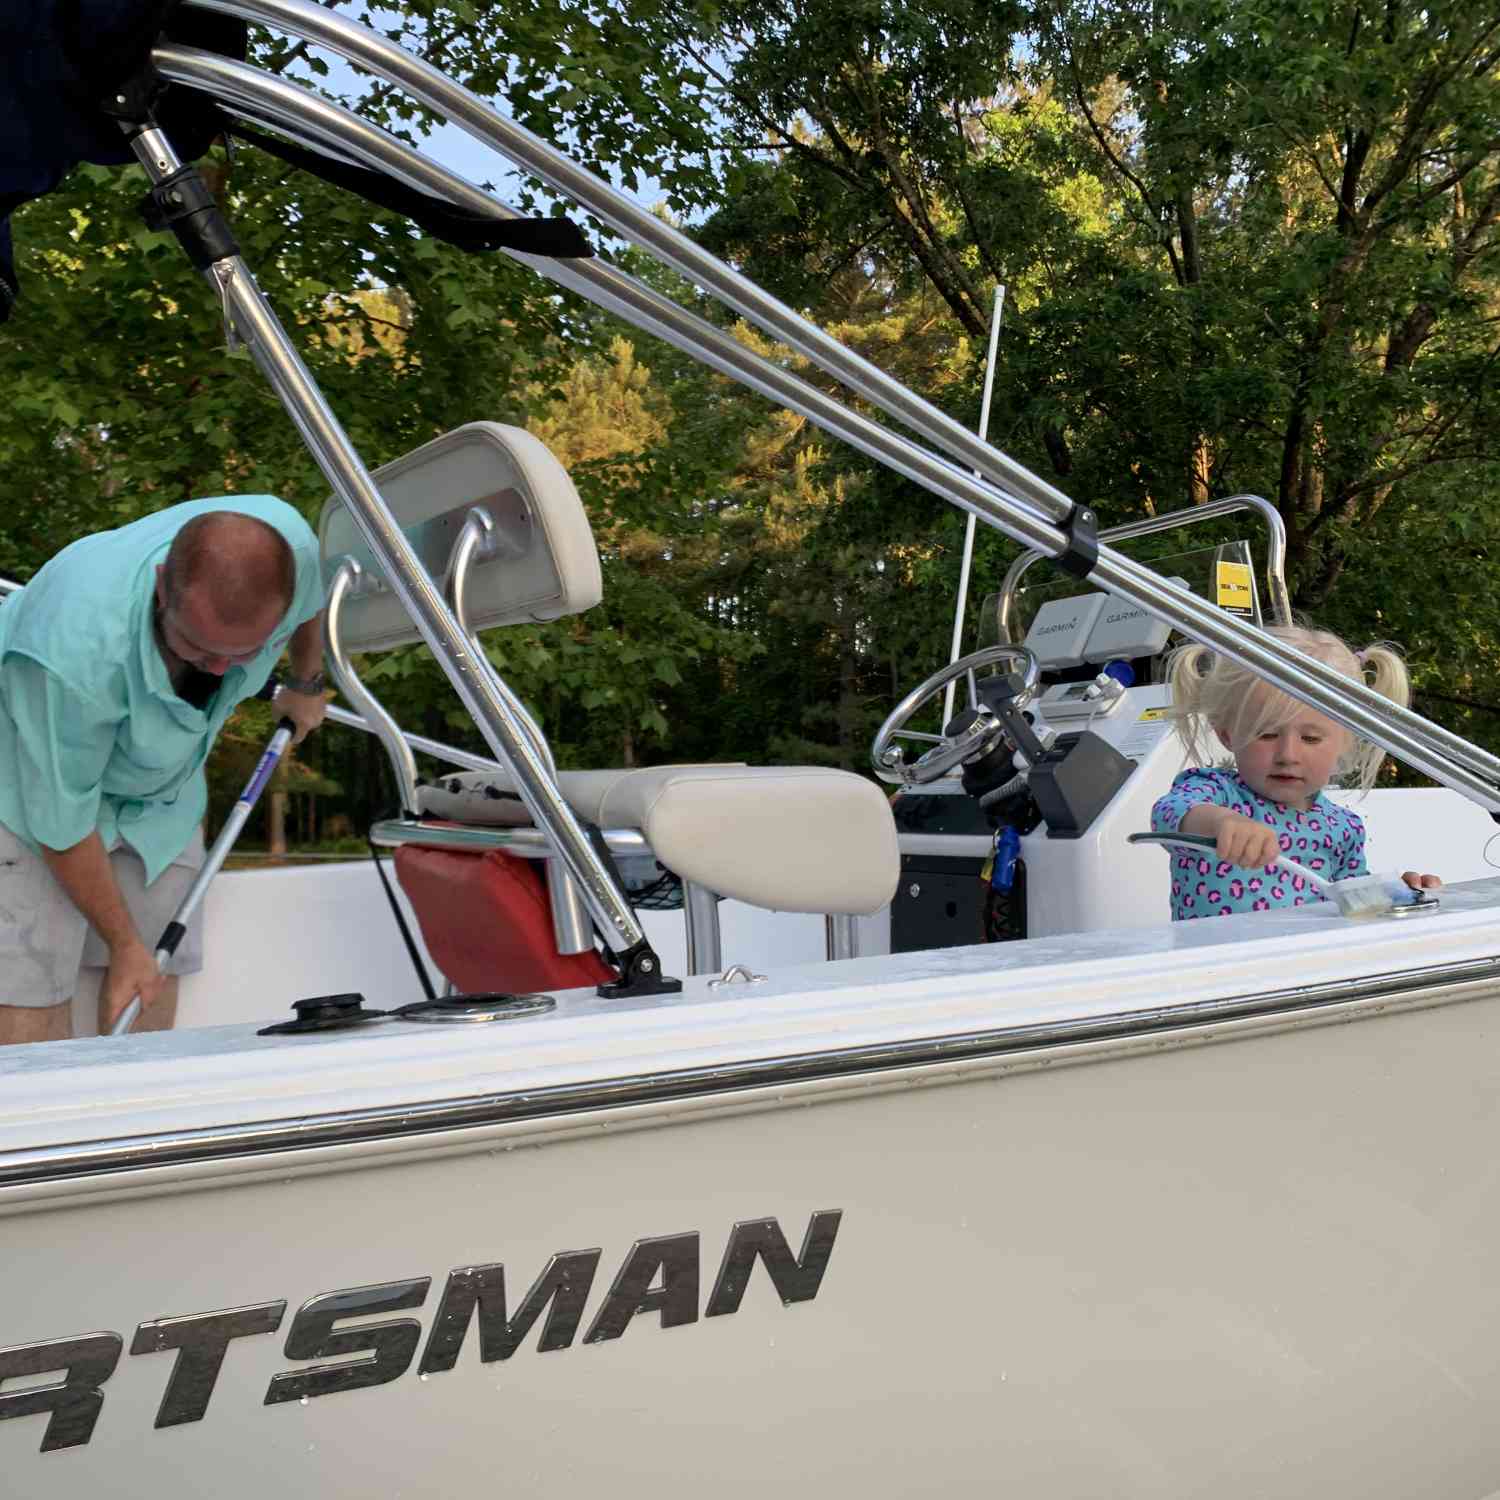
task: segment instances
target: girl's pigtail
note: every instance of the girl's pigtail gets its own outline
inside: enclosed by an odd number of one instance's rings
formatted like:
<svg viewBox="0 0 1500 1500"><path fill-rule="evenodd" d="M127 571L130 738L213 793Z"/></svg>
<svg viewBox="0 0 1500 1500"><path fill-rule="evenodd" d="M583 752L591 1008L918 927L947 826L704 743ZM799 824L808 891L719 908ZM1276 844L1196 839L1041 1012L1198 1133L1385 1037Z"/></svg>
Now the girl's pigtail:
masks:
<svg viewBox="0 0 1500 1500"><path fill-rule="evenodd" d="M1184 747L1189 765L1204 765L1210 744L1210 731L1205 719L1203 699L1214 654L1211 648L1198 643L1188 643L1172 654L1167 673L1167 680L1171 690L1172 716L1176 733Z"/></svg>
<svg viewBox="0 0 1500 1500"><path fill-rule="evenodd" d="M1382 696L1402 707L1409 707L1411 692L1409 675L1404 659L1397 649L1386 643L1377 643L1356 654L1365 683ZM1348 775L1365 791L1371 790L1385 757L1385 751L1368 740L1358 739L1347 761Z"/></svg>
<svg viewBox="0 0 1500 1500"><path fill-rule="evenodd" d="M1371 646L1357 655L1367 684L1381 695L1403 707L1409 707L1411 697L1410 680L1405 660L1393 646L1382 642Z"/></svg>

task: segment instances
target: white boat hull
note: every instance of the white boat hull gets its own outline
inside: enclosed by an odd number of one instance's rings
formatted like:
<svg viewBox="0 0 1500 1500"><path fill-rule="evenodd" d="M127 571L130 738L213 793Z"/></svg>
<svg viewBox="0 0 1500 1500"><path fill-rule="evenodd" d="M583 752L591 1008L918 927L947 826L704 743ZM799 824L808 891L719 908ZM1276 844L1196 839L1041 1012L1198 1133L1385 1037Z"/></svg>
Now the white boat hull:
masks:
<svg viewBox="0 0 1500 1500"><path fill-rule="evenodd" d="M1500 1292L1490 1262L1500 1231L1500 1097L1492 1058L1500 995L1486 885L1436 919L1350 928L1330 918L1282 919L1270 940L1230 942L1254 917L1139 936L1146 951L1110 955L1107 933L1075 941L1075 954L971 949L793 971L742 1000L692 985L678 1001L613 1008L578 991L553 1016L494 1028L381 1026L355 1036L247 1041L238 1029L130 1039L102 1066L85 1042L16 1052L0 1156L7 1289L0 1349L112 1332L121 1347L86 1439L42 1453L47 1413L0 1420L5 1467L18 1495L422 1496L508 1489L538 1495L813 1492L890 1496L995 1486L1026 1496L1469 1496L1488 1492L1500 1461ZM575 1330L543 1355L544 1312L509 1358L484 1361L471 1325L452 1368L422 1376L450 1273L503 1263L509 1318L555 1256L597 1250L599 1259ZM327 1293L426 1281L393 1316L421 1326L383 1384L266 1404L278 1375L332 1380L334 1359L287 1355L299 1311ZM200 1419L155 1428L178 1354L131 1350L141 1324L285 1302L273 1333L231 1339ZM758 1260L735 1312L711 1316L734 1226L774 1218L797 1257L815 1214L840 1217L814 1294L786 1305ZM670 1273L611 1296L620 1271L647 1265L666 1244ZM253 1093L273 1127L251 1140L241 1105ZM190 1071L191 1085L152 1112L162 1079ZM1261 1014L1237 1015L1234 997L1262 991ZM1061 1015L1093 1029L1059 1040ZM171 1391L179 1414L202 1382Z"/></svg>

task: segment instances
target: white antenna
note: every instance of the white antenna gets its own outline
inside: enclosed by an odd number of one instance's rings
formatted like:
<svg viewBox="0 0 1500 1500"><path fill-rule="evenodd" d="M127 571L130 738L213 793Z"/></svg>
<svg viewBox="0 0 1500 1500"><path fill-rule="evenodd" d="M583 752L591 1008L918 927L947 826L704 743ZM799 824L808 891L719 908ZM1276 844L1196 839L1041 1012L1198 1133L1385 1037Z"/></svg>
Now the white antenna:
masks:
<svg viewBox="0 0 1500 1500"><path fill-rule="evenodd" d="M950 663L960 659L963 627L972 562L976 523L973 511L967 513L960 576L951 643ZM990 413L995 362L1005 294L1005 283L996 285L980 416L977 432L981 440L986 439ZM944 725L951 719L956 682L949 683L945 690L942 715Z"/></svg>

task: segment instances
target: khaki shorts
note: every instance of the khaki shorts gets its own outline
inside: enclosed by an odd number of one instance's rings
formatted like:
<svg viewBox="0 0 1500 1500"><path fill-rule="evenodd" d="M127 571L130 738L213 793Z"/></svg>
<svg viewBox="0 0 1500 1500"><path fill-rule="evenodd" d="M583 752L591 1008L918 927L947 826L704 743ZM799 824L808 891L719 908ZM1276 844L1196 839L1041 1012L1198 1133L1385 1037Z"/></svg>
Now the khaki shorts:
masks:
<svg viewBox="0 0 1500 1500"><path fill-rule="evenodd" d="M52 875L43 858L0 825L0 1006L51 1007L70 999L78 988L80 968L106 969L108 949ZM145 944L151 949L185 896L205 855L201 832L195 834L187 849L148 887L143 863L135 851L122 844L110 854L111 866L132 919ZM195 973L203 967L201 905L165 972L172 975Z"/></svg>

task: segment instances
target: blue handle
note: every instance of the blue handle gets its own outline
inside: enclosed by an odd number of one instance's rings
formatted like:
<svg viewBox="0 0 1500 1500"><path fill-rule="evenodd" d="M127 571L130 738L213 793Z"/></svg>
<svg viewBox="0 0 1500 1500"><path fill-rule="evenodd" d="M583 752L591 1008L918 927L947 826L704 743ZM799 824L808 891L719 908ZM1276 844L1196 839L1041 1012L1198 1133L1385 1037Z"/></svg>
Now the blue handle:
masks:
<svg viewBox="0 0 1500 1500"><path fill-rule="evenodd" d="M1007 825L998 829L995 835L990 885L994 889L1001 892L1009 892L1013 887L1016 865L1020 850L1020 836L1015 828Z"/></svg>

